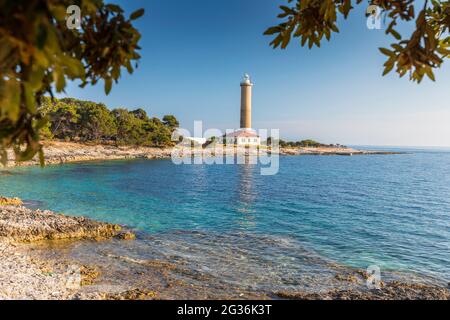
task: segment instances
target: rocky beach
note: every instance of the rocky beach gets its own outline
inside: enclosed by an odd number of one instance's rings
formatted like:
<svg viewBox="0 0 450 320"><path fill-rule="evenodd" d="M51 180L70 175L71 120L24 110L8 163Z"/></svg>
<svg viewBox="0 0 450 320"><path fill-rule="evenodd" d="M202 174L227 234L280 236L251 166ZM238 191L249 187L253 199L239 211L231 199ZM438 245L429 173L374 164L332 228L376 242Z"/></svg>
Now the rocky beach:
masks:
<svg viewBox="0 0 450 320"><path fill-rule="evenodd" d="M131 239L135 237L131 232L123 231L121 226L112 224L104 223L81 217L72 217L56 214L50 211L32 210L21 206L19 199L2 198L0 206L0 258L2 262L2 271L0 275L0 299L72 299L79 298L74 285L69 283L74 275L67 264L49 261L37 258L28 244L46 240L101 240L113 238L126 239ZM81 283L87 283L89 277L95 277L94 269L80 265L78 270Z"/></svg>
<svg viewBox="0 0 450 320"><path fill-rule="evenodd" d="M170 158L171 148L139 147L118 146L103 144L91 144L68 142L53 141L43 142L45 157L45 163L48 165L90 161L113 160L131 159L144 158L151 159ZM40 164L38 157L34 157L32 160L18 163L14 161L14 155L11 149L8 153L8 162L7 166L11 167L16 166L31 166Z"/></svg>
<svg viewBox="0 0 450 320"><path fill-rule="evenodd" d="M101 244L119 245L125 241L136 241L133 233L118 225L100 222L82 217L71 217L45 210L31 210L20 205L17 198L7 203L8 198L2 198L5 205L0 205L0 258L2 262L2 272L0 276L0 299L253 299L362 299L366 300L381 299L450 299L450 294L448 288L422 283L410 283L395 281L381 282L379 289L367 289L366 284L369 275L360 270L334 266L336 273L333 280L340 286L334 290L315 292L282 291L264 292L255 292L235 286L211 286L209 277L200 271L193 273L174 261L137 260L120 256L108 256L109 259L120 260L128 266L129 270L118 269L99 262L106 257L95 257L90 261L77 260L61 253L69 248L73 251L79 250L76 245L92 247ZM180 275L194 279L198 285L189 284L180 279ZM111 285L113 279L116 283Z"/></svg>

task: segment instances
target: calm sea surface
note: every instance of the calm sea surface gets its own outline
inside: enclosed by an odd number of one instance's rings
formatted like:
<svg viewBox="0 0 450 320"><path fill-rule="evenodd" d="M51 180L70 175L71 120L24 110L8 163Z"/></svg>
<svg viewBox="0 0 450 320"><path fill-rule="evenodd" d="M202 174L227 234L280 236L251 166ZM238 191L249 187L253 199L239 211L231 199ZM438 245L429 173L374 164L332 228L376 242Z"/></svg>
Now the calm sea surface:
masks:
<svg viewBox="0 0 450 320"><path fill-rule="evenodd" d="M280 157L280 172L274 176L261 176L258 165L175 165L169 160L141 160L72 164L39 168L9 169L7 174L0 174L0 195L21 197L35 207L127 225L139 231L140 238L135 244L128 243L121 248L103 247L120 256L176 261L193 270L204 273L228 283L236 283L260 290L310 287L314 283L333 283L324 280L336 266L367 268L370 264L379 266L382 272L396 272L428 277L442 283L450 282L450 152L435 150L412 150L415 152L401 155L345 156L314 156Z"/></svg>

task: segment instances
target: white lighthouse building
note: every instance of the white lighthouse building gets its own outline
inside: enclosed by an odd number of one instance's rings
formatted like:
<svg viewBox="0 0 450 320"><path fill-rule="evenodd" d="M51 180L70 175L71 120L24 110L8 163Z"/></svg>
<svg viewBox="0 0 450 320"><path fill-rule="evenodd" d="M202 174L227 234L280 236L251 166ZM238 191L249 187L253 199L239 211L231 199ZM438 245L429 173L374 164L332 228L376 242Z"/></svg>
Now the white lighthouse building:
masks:
<svg viewBox="0 0 450 320"><path fill-rule="evenodd" d="M260 146L260 138L252 127L252 90L253 84L248 74L244 74L244 77L240 84L241 88L241 96L240 119L240 129L230 134L226 135L225 139L227 144L231 144L249 146Z"/></svg>

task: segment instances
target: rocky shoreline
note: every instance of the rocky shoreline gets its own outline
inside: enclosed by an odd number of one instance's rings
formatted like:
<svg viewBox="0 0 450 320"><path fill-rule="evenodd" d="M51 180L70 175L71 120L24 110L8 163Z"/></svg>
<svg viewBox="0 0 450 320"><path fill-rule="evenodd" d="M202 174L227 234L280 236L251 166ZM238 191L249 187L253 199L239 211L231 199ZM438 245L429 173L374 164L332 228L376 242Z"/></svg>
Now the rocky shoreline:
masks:
<svg viewBox="0 0 450 320"><path fill-rule="evenodd" d="M336 280L343 284L341 288L325 292L312 292L283 291L258 293L231 287L224 288L220 293L208 293L205 289L209 285L201 281L208 281L208 277L196 273L191 275L201 284L197 286L184 284L175 278L169 276L168 272L191 272L176 264L160 261L128 261L133 264L137 264L144 269L135 276L143 276L151 283L158 283L158 277L164 278L164 283L150 288L144 285L135 287L121 287L115 291L108 290L107 281L100 279L105 271L104 266L62 258L49 258L41 252L55 252L51 248L59 243L77 243L77 241L106 241L124 241L124 239L135 239L134 234L121 226L97 221L82 217L71 217L45 210L32 210L19 205L0 205L0 258L2 262L2 273L0 273L0 299L167 299L187 299L191 298L210 299L332 299L382 300L387 299L435 299L450 300L450 292L448 288L427 284L393 281L381 284L381 288L370 290L365 285L368 275L362 270L347 271L343 270L336 275ZM45 245L49 239L52 246ZM39 251L35 245L42 246ZM2 198L6 204L8 198ZM17 197L11 203L17 203ZM131 277L135 271L129 271Z"/></svg>
<svg viewBox="0 0 450 320"><path fill-rule="evenodd" d="M346 156L369 155L391 155L404 154L404 152L381 151L365 150L359 150L351 148L345 147L338 148L334 147L318 147L316 148L301 147L297 148L281 148L280 153L282 155L290 155L294 156L309 155L320 155L324 156L329 155Z"/></svg>
<svg viewBox="0 0 450 320"><path fill-rule="evenodd" d="M93 240L109 239L114 237L121 238L133 238L133 234L128 231L123 231L122 227L114 224L99 222L83 217L72 217L59 214L46 210L32 210L21 206L8 205L4 206L0 206L0 241L4 242L11 241L25 243L44 240Z"/></svg>
<svg viewBox="0 0 450 320"><path fill-rule="evenodd" d="M99 222L82 217L71 217L54 213L50 211L32 210L21 206L17 198L12 199L2 198L7 205L0 205L0 258L2 262L2 271L0 275L0 299L76 299L80 297L76 288L68 283L73 277L72 271L66 266L58 272L54 272L56 265L33 255L28 243L45 240L100 240L113 238L126 239L134 239L134 234L117 225ZM96 276L95 269L87 266L79 266L80 285L90 283L90 279ZM85 296L86 300L94 296Z"/></svg>
<svg viewBox="0 0 450 320"><path fill-rule="evenodd" d="M150 147L140 147L118 146L103 144L89 144L70 142L48 141L43 143L45 156L45 161L47 165L62 164L66 163L92 161L114 160L135 159L166 159L170 158L173 149L169 147L162 148ZM315 155L338 155L342 156L365 155L376 155L399 154L398 152L370 151L360 150L344 147L318 147L316 148L301 147L297 148L281 148L278 154L288 156ZM11 167L18 166L34 166L40 164L37 156L29 161L18 163L14 161L14 155L11 149L8 153L8 161L7 166ZM211 150L198 148L193 150L187 149L180 149L182 155L195 154L203 154L211 155ZM232 153L237 151L233 148L228 148L232 151L226 150Z"/></svg>
<svg viewBox="0 0 450 320"><path fill-rule="evenodd" d="M277 297L282 299L295 300L450 300L450 294L448 288L439 287L423 284L410 284L398 282L392 282L379 289L365 290L357 290L351 289L343 290L337 289L325 292L317 293L291 292L278 292Z"/></svg>
<svg viewBox="0 0 450 320"><path fill-rule="evenodd" d="M170 158L171 152L171 148L137 147L120 147L112 145L94 144L89 144L69 142L50 141L43 143L45 156L45 164L50 165L77 162L112 160L135 159L141 158L154 159ZM34 166L40 164L38 157L34 157L32 160L18 163L14 161L14 155L11 149L8 153L8 161L7 166L11 167L18 166Z"/></svg>
<svg viewBox="0 0 450 320"><path fill-rule="evenodd" d="M396 280L390 281L385 283L381 282L379 288L367 289L366 282L369 276L364 270L356 270L350 273L344 272L335 276L341 283L350 283L356 285L352 288L346 289L338 288L322 292L306 292L284 291L275 292L278 298L292 300L450 300L450 289L444 287L422 283L409 283Z"/></svg>

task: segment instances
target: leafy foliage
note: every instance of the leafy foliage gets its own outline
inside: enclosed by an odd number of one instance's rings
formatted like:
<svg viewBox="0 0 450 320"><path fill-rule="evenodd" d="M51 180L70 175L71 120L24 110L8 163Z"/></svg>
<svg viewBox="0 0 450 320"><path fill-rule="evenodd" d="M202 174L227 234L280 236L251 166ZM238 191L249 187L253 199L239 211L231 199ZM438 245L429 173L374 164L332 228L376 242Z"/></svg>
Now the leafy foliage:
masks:
<svg viewBox="0 0 450 320"><path fill-rule="evenodd" d="M341 145L331 145L323 144L314 140L310 139L303 140L299 141L287 141L280 139L279 138L278 143L280 147L336 147ZM272 137L268 137L266 144L269 147L272 143L273 139Z"/></svg>
<svg viewBox="0 0 450 320"><path fill-rule="evenodd" d="M121 68L125 67L130 74L134 71L133 65L140 57L138 53L140 34L132 25L132 21L140 17L145 12L141 9L131 14L129 18L125 17L122 9L118 5L104 4L102 0L0 0L0 150L2 162L6 163L6 148L13 146L18 161L32 158L38 151L43 164L42 148L39 142L39 130L49 134L48 125L37 108L46 93L53 96L53 90L60 92L64 91L67 80L81 80L81 86L95 84L102 78L105 82L105 90L107 94L111 89L113 81L117 82L121 75ZM66 10L71 5L78 5L81 10L80 28L70 30L66 25ZM69 124L78 121L74 116L72 106L66 106L56 114L61 117L58 121L67 130ZM93 119L99 115L85 114L83 116ZM103 124L98 124L98 129L90 128L98 131Z"/></svg>
<svg viewBox="0 0 450 320"><path fill-rule="evenodd" d="M124 108L120 108L110 111L104 104L87 101L82 101L71 98L57 99L51 99L48 97L42 97L43 102L38 109L42 117L46 117L50 119L48 129L47 139L52 139L54 138L69 141L98 142L113 142L119 145L166 146L172 144L171 137L172 133L178 126L178 120L173 116L164 116L172 120L172 122L164 122L157 118L149 118L144 109L138 109L130 111ZM172 125L176 122L176 126Z"/></svg>
<svg viewBox="0 0 450 320"><path fill-rule="evenodd" d="M381 12L389 21L386 33L392 35L398 42L391 44L392 49L380 48L381 52L389 57L384 66L383 76L394 69L402 77L408 72L411 80L420 83L425 75L435 82L434 69L440 67L443 62L450 54L450 1L425 0L423 8L418 9L413 0L369 0L368 4L380 6ZM299 38L302 46L308 45L310 49L314 46L319 47L324 37L329 41L333 32L339 32L337 21L339 14L346 19L353 8L353 4L362 4L363 0L286 0L291 6L279 6L282 12L277 16L284 21L276 26L267 29L264 34L275 36L271 43L274 48L278 47L285 49L293 38ZM403 39L395 27L399 21L410 21L415 19L416 29L409 38ZM414 13L419 10L417 18Z"/></svg>
<svg viewBox="0 0 450 320"><path fill-rule="evenodd" d="M164 125L165 125L170 128L175 128L179 127L179 123L177 119L172 115L168 115L164 116L162 120L163 120Z"/></svg>

